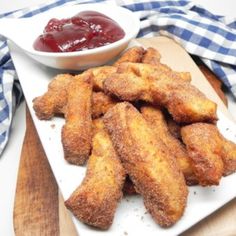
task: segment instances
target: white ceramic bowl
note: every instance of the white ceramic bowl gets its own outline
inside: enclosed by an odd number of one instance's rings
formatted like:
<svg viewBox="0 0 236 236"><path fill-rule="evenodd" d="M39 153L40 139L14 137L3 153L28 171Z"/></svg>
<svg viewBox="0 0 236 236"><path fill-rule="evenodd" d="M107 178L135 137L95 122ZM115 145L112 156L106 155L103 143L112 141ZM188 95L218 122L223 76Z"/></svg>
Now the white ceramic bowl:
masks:
<svg viewBox="0 0 236 236"><path fill-rule="evenodd" d="M81 70L91 67L102 65L108 62L124 50L132 39L136 37L140 29L139 20L134 13L124 8L109 4L103 4L99 3L97 4L82 4L71 6L66 6L53 9L47 12L28 19L20 19L12 21L12 25L8 18L6 24L9 26L5 29L12 32L6 32L11 36L7 36L22 48L30 57L47 66L60 69ZM58 53L52 53L36 51L33 47L33 43L37 37L41 34L48 21L52 18L59 18L57 19L69 18L82 11L86 11L87 10L96 11L106 15L118 23L125 32L124 38L111 44L96 48L83 51ZM1 24L4 28L4 23ZM0 34L1 32L1 26L0 28Z"/></svg>

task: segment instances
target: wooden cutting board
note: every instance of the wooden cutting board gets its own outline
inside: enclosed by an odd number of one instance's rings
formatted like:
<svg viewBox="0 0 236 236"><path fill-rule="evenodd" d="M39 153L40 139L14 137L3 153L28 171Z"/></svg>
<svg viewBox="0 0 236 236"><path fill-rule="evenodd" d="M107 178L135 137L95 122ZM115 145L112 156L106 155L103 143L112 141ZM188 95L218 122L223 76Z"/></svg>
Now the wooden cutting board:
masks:
<svg viewBox="0 0 236 236"><path fill-rule="evenodd" d="M26 110L26 131L22 148L19 168L18 173L17 183L14 208L14 228L16 236L25 236L40 235L44 236L71 235L77 235L71 218L67 210L64 206L64 202L58 188L57 184L50 167L31 117L28 107Z"/></svg>
<svg viewBox="0 0 236 236"><path fill-rule="evenodd" d="M38 136L28 109L26 110L26 121L27 125L26 132L22 149L16 190L14 212L14 227L16 236L47 235L51 236L52 235L68 235L72 236L77 234L71 219L70 214L64 206L64 202L62 198L48 162ZM205 236L226 235L236 235L236 227L235 223L236 215L236 199L235 199L219 210L181 235L186 236L196 236L201 235ZM223 99L226 100L221 91L221 84L211 76L210 82Z"/></svg>

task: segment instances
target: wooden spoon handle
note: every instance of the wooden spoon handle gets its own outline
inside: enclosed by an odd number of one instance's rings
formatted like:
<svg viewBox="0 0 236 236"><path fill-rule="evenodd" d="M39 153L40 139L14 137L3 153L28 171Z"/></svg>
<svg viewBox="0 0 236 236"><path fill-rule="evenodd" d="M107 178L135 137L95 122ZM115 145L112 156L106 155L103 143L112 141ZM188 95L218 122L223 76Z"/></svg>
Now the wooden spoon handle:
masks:
<svg viewBox="0 0 236 236"><path fill-rule="evenodd" d="M26 118L27 126L22 149L16 190L14 212L14 226L15 234L23 236L42 235L59 235L59 225L58 188L56 182L49 165L35 128L28 109L26 110Z"/></svg>

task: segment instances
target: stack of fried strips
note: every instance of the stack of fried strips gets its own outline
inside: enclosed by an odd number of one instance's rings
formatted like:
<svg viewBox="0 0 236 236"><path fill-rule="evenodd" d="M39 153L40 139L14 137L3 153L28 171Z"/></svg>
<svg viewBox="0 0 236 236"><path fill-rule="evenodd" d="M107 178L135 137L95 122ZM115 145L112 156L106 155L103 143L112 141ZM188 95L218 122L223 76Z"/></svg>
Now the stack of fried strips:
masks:
<svg viewBox="0 0 236 236"><path fill-rule="evenodd" d="M65 158L69 163L79 165L87 164L87 170L86 175L80 186L75 190L65 204L79 220L85 223L105 230L111 226L118 203L124 193L137 193L141 195L146 208L156 222L163 227L169 227L179 220L183 214L186 204L188 192L187 185L199 184L203 186L218 185L221 177L230 174L236 170L236 145L222 136L219 132L216 125L217 118L216 111L217 105L191 84L191 75L187 72L176 72L160 62L161 57L158 51L152 48L133 47L125 52L112 66L104 66L90 69L78 75L60 74L51 81L45 94L34 99L33 104L35 112L39 119L50 119L56 115L64 115L66 122L62 129L62 142Z"/></svg>

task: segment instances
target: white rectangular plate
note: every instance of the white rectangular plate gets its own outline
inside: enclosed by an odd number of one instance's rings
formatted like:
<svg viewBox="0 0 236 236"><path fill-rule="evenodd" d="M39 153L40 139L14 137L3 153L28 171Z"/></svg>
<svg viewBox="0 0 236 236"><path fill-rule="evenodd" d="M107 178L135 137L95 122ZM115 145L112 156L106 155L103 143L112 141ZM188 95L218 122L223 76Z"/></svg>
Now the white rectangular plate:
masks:
<svg viewBox="0 0 236 236"><path fill-rule="evenodd" d="M177 235L190 227L225 204L236 196L236 190L235 186L236 180L236 173L222 179L219 186L209 187L204 188L197 186L189 188L189 193L187 206L183 217L172 227L165 229L158 226L147 213L144 207L140 196L132 196L124 197L120 203L116 212L113 224L109 230L105 231L101 231L87 226L72 216L77 230L80 236L103 235L150 235ZM42 121L38 120L34 113L32 106L32 100L36 97L42 95L47 89L48 84L55 75L61 73L60 71L48 68L35 62L27 56L18 48L13 43L9 42L11 55L19 77L27 103L43 146L56 179L64 198L67 199L70 195L80 184L85 174L86 167L75 166L67 163L64 159L61 141L61 128L64 123L64 118L54 118L49 121ZM219 119L218 126L224 136L236 142L236 128L235 123L230 120L230 116L215 93L189 56L185 51L171 40L164 38L156 38L158 39L142 42L147 46L149 41L152 46L156 46L160 51L163 57L163 61L171 66L176 70L190 71L193 77L193 81L201 90L218 103L220 108L218 109Z"/></svg>

